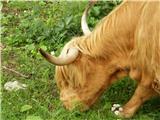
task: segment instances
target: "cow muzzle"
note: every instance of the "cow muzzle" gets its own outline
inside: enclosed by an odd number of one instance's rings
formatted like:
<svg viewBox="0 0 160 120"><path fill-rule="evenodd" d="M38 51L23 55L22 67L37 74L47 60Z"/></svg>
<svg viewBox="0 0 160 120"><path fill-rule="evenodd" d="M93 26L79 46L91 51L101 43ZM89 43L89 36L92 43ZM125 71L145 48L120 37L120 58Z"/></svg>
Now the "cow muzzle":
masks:
<svg viewBox="0 0 160 120"><path fill-rule="evenodd" d="M60 94L60 99L63 103L64 107L69 110L72 110L77 109L81 111L83 111L89 108L88 107L84 102L83 104L83 102L75 92L71 92L68 90L64 90L66 91L62 91Z"/></svg>

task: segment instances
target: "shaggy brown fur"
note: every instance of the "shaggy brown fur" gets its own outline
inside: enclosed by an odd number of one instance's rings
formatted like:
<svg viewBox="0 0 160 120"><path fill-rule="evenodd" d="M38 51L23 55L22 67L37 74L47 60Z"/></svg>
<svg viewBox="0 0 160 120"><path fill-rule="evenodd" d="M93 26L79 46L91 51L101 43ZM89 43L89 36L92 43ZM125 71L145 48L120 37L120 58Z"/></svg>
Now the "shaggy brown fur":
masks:
<svg viewBox="0 0 160 120"><path fill-rule="evenodd" d="M149 74L149 76L152 76L156 81L160 81L160 22L159 18L160 14L160 2L156 1L158 2L147 2L143 9L142 14L143 15L140 19L137 26L135 33L135 47L133 51L131 56L132 60L132 65L138 67L138 69L142 69L140 70L144 72L144 74ZM152 87L156 89L155 84L154 82ZM157 88L156 92L158 90ZM158 85L157 83L156 85Z"/></svg>
<svg viewBox="0 0 160 120"><path fill-rule="evenodd" d="M156 92L160 94L160 79L155 79L152 85L152 86Z"/></svg>
<svg viewBox="0 0 160 120"><path fill-rule="evenodd" d="M129 101L123 108L119 115L127 118L133 116L133 115L143 102L147 100L151 97L156 95L156 92L152 89L153 80L160 76L160 71L159 67L160 63L160 23L159 19L160 13L160 2L140 1L142 2L134 1L125 1L109 14L109 15L102 19L95 29L90 35L86 36L78 37L74 38L66 45L61 54L64 54L69 47L76 47L80 52L78 58L71 64L63 66L56 66L56 76L57 84L60 89L60 98L63 102L66 108L72 109L75 104L72 102L79 102L83 104L83 109L87 108L93 104L106 88L107 88L119 78L130 74L131 77L139 81L138 85L135 92L133 96ZM129 74L128 68L130 68L130 72Z"/></svg>

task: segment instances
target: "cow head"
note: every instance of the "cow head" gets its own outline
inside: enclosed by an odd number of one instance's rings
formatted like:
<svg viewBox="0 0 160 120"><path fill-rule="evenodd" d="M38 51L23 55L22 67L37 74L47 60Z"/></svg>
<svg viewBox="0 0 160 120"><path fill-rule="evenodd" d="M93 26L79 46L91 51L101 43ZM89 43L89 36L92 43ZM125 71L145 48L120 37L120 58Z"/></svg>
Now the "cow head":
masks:
<svg viewBox="0 0 160 120"><path fill-rule="evenodd" d="M86 109L92 105L102 93L105 89L109 87L114 81L121 77L126 75L128 73L124 70L120 70L122 69L118 67L114 61L108 60L105 59L100 57L98 58L91 57L90 55L84 54L76 48L72 46L74 41L76 38L75 39L66 44L59 57L54 57L40 49L40 51L45 58L50 62L57 65L56 68L56 72L55 77L58 87L60 90L60 99L63 103L66 108L68 109L72 109L76 107L82 107L79 109Z"/></svg>
<svg viewBox="0 0 160 120"><path fill-rule="evenodd" d="M61 52L60 56L58 57L53 56L40 49L40 53L50 62L56 65L56 74L55 76L57 84L60 90L60 99L63 103L66 108L71 110L72 109L76 107L80 107L81 111L82 110L86 109L92 105L106 88L118 78L122 76L126 75L126 71L120 69L115 61L110 59L106 59L102 57L94 57L84 53L77 45L77 41L86 40L88 39L89 34L91 34L87 25L86 20L87 11L92 4L85 10L85 11L82 17L82 28L85 34L85 36L79 37L74 38L66 44Z"/></svg>

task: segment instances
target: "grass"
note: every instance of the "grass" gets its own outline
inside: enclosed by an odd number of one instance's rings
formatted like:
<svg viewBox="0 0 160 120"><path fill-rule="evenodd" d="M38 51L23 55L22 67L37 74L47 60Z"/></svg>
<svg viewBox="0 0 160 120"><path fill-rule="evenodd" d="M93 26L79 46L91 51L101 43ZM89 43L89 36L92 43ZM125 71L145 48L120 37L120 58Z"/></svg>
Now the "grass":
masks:
<svg viewBox="0 0 160 120"><path fill-rule="evenodd" d="M35 120L92 120L113 120L117 119L111 111L111 107L113 103L118 103L123 104L129 100L133 93L136 86L136 83L127 77L123 79L119 82L115 84L108 90L104 93L94 106L87 111L81 112L77 110L71 111L65 110L62 104L59 99L59 92L56 86L54 78L54 66L48 63L40 57L34 58L31 57L21 50L14 48L10 48L5 48L2 53L2 65L6 66L13 69L17 70L26 75L30 75L30 78L26 79L27 78L20 77L8 71L3 70L2 81L2 93L3 97L2 102L2 116L3 120L30 120L28 119ZM143 106L134 117L133 120L160 120L160 110L158 104L160 99L156 98L146 102ZM17 80L28 85L27 89L23 90L13 91L11 92L4 90L3 85L8 81L13 81ZM30 105L32 108L22 112L21 110L24 105Z"/></svg>
<svg viewBox="0 0 160 120"><path fill-rule="evenodd" d="M38 47L42 47L49 51L51 51L53 48L57 55L60 51L60 50L65 43L67 41L73 36L79 35L83 33L79 30L80 24L79 20L84 8L85 4L84 3L70 4L69 8L67 3L63 2L52 4L54 3L50 2L46 3L42 1L38 2L17 2L12 1L6 4L5 2L2 17L2 43L7 47L2 50L2 67L4 66L17 71L30 77L28 78L21 77L14 73L7 70L2 69L1 84L1 92L2 96L1 105L1 112L2 120L116 120L120 119L115 116L111 111L111 107L113 103L125 104L130 98L133 94L136 87L136 83L128 77L123 78L123 79L112 86L107 90L104 93L100 98L95 105L94 105L88 110L84 112L81 112L77 110L71 111L65 110L59 98L59 90L57 89L56 82L54 79L54 66L50 64L41 57L37 50ZM131 120L160 120L160 108L159 104L160 102L159 98L154 98L154 99L147 101L139 110L136 114ZM94 26L94 25L98 20L94 18L100 19L99 16L105 16L104 12L106 8L108 12L114 8L117 4L115 1L113 2L107 2L102 8L101 6L105 3L101 3L100 6L95 6L91 13L90 20L90 26ZM26 84L27 88L25 90L21 90L9 92L4 89L4 84L8 81L14 81L16 80ZM52 14L54 13L60 13L58 14Z"/></svg>

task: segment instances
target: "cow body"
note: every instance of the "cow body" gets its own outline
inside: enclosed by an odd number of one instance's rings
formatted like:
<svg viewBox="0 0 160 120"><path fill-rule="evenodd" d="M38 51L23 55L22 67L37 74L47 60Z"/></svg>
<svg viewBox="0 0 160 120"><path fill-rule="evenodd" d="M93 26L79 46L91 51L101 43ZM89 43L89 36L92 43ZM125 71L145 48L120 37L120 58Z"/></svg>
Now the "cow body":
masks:
<svg viewBox="0 0 160 120"><path fill-rule="evenodd" d="M142 2L125 1L114 10L107 16L102 19L93 32L87 35L73 38L72 40L67 43L62 51L60 56L66 56L70 48L75 48L80 52L76 58L72 63L65 65L60 66L56 66L56 78L57 84L60 90L60 98L64 104L67 109L73 109L77 105L81 105L81 109L86 109L90 107L99 97L103 92L106 89L113 83L123 76L129 75L133 78L138 81L138 85L133 96L125 106L124 104L123 110L119 111L119 116L128 118L132 116L140 106L143 102L147 100L153 96L157 95L152 85L155 79L160 75L159 71L160 63L160 22L158 18L160 15L160 2L150 2L148 1ZM50 61L51 56L47 57L43 54ZM145 63L147 58L147 64ZM151 51L149 50L151 47Z"/></svg>

